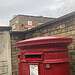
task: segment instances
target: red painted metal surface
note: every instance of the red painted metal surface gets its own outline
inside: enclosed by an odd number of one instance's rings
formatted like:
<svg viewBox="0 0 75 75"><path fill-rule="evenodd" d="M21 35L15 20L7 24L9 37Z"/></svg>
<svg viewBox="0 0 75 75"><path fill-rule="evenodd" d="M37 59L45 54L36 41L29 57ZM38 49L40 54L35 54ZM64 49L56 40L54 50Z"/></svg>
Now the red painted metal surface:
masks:
<svg viewBox="0 0 75 75"><path fill-rule="evenodd" d="M53 37L50 36L46 37L42 37L29 39L20 41L16 43L16 47L21 50L20 51L18 58L19 56L19 75L70 75L70 63L69 65L70 58L68 54L68 50L67 46L72 42L72 39L71 38L63 37L55 37L57 36Z"/></svg>

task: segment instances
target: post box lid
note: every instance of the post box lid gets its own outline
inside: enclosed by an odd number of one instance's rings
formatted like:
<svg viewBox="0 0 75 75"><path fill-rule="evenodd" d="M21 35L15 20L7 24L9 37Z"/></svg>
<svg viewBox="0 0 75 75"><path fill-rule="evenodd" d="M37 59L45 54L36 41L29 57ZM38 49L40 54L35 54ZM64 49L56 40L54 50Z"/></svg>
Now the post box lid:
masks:
<svg viewBox="0 0 75 75"><path fill-rule="evenodd" d="M38 45L42 44L55 43L67 43L68 44L72 42L72 38L68 37L60 36L47 36L45 37L38 37L24 40L20 41L19 40L16 44L17 47L27 46Z"/></svg>

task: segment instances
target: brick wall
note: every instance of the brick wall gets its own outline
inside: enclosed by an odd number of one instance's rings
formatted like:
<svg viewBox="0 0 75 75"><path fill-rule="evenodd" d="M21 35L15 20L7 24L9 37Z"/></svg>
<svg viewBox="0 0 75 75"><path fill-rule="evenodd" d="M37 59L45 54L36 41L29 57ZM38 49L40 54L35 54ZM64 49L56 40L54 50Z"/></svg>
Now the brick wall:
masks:
<svg viewBox="0 0 75 75"><path fill-rule="evenodd" d="M11 73L11 47L10 44L11 46L10 41L10 35L9 31L7 31L3 30L5 31L0 31L0 75L11 75L12 71Z"/></svg>
<svg viewBox="0 0 75 75"><path fill-rule="evenodd" d="M24 37L24 33L20 32L21 33L15 32L11 32L11 58L12 70L12 75L18 75L18 55L17 57L19 50L16 49L15 44L17 41L22 40L23 40L25 36Z"/></svg>

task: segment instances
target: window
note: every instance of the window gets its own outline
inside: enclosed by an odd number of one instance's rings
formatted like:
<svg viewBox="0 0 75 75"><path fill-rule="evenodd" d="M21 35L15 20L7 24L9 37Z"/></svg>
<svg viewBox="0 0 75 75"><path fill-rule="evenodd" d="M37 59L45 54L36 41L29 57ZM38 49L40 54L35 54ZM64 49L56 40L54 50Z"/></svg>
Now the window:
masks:
<svg viewBox="0 0 75 75"><path fill-rule="evenodd" d="M38 23L38 25L42 25L44 23Z"/></svg>
<svg viewBox="0 0 75 75"><path fill-rule="evenodd" d="M13 24L12 29L15 30L16 28L15 24L14 26Z"/></svg>
<svg viewBox="0 0 75 75"><path fill-rule="evenodd" d="M65 24L61 24L60 27L61 28L65 28Z"/></svg>
<svg viewBox="0 0 75 75"><path fill-rule="evenodd" d="M28 25L32 25L32 21L28 21Z"/></svg>

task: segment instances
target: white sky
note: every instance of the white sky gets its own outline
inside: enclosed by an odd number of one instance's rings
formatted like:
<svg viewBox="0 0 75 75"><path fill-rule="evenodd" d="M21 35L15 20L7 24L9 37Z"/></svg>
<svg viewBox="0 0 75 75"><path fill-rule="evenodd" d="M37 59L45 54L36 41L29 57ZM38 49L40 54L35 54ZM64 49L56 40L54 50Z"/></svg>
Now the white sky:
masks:
<svg viewBox="0 0 75 75"><path fill-rule="evenodd" d="M0 0L0 25L8 25L9 24L9 20L15 15L21 14L26 15L32 15L45 16L54 17L58 17L71 12L74 11L75 11L75 0Z"/></svg>

